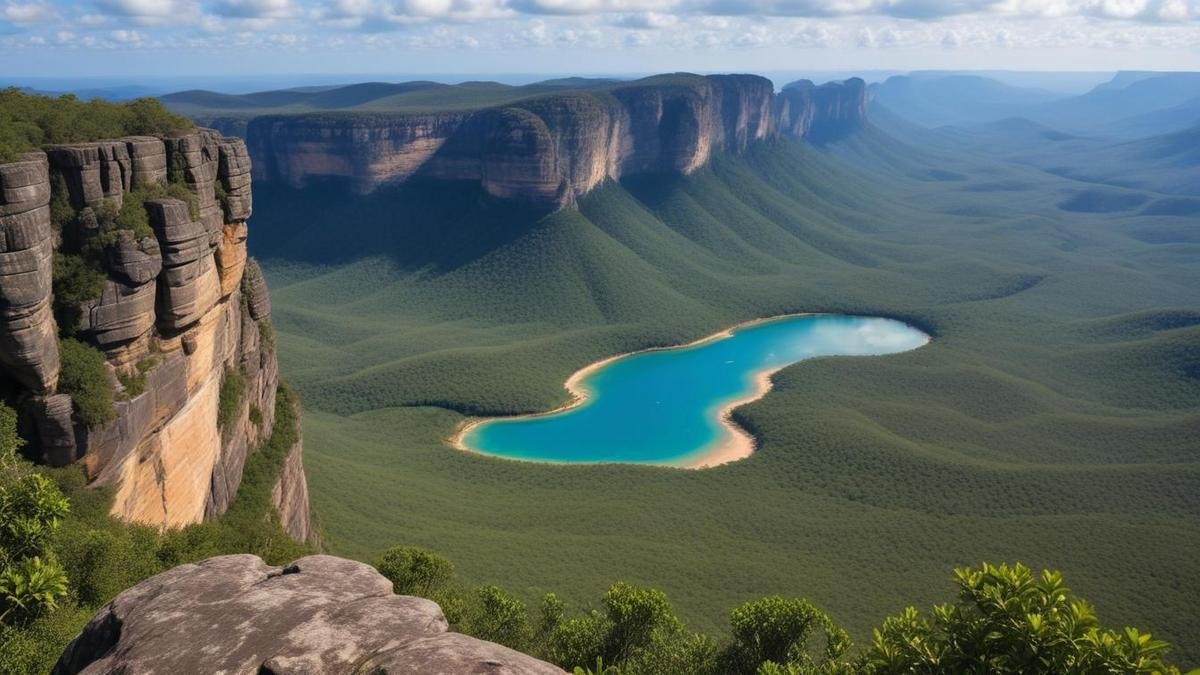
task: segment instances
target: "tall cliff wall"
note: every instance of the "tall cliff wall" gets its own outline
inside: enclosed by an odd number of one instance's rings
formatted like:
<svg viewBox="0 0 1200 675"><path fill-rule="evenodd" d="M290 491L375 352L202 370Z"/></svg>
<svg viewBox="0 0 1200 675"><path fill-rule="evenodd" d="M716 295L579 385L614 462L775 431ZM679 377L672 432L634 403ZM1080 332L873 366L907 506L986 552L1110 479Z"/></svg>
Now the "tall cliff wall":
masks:
<svg viewBox="0 0 1200 675"><path fill-rule="evenodd" d="M163 138L141 137L50 147L0 166L0 391L20 409L22 431L35 455L52 466L81 461L93 484L114 487L113 514L129 520L163 526L180 526L216 516L227 509L237 491L246 457L273 432L278 371L270 324L270 306L263 274L246 253L247 221L251 212L251 160L242 141L202 129ZM78 339L103 353L103 372L116 396L111 415L85 421L80 402L59 387L61 376L69 376L60 345L83 349L58 338ZM276 491L289 497L277 500L295 537L309 535L306 492L298 445ZM74 306L54 294L72 260L103 290ZM148 231L127 224L138 220L141 205Z"/></svg>
<svg viewBox="0 0 1200 675"><path fill-rule="evenodd" d="M806 138L828 135L854 127L865 119L865 86L861 80L806 87L796 83L776 97L770 80L752 75L680 75L655 76L612 88L550 95L474 112L380 115L350 113L258 117L247 123L246 134L256 180L282 182L298 188L319 177L348 179L356 191L364 193L418 176L477 183L491 196L548 208L565 206L606 180L637 173L656 172L688 173L704 165L716 151L739 152L756 140L779 136Z"/></svg>

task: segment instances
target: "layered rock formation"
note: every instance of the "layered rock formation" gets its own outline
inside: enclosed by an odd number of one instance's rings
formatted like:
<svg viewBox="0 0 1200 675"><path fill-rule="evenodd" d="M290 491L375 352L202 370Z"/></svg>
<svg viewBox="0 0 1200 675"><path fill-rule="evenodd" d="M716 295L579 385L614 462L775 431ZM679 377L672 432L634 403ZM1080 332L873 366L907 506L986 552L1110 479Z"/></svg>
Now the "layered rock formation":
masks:
<svg viewBox="0 0 1200 675"><path fill-rule="evenodd" d="M606 180L644 172L688 173L704 165L716 151L739 152L751 142L775 136L805 138L829 135L861 123L865 117L865 84L858 79L818 86L795 84L776 97L770 80L752 75L702 76L683 74L648 78L610 88L554 94L472 112L385 115L353 113L256 117L247 124L246 132L256 180L281 182L297 189L319 178L345 178L359 194L421 176L437 179L475 182L491 196L546 208L557 208L568 204Z"/></svg>
<svg viewBox="0 0 1200 675"><path fill-rule="evenodd" d="M559 668L507 648L450 631L440 607L429 600L392 594L392 583L366 564L328 556L308 556L283 567L270 567L253 555L232 555L181 566L151 578L121 593L98 613L67 648L53 672L57 675L84 673L129 673L174 675L191 672L298 674L316 673L539 674L563 673Z"/></svg>
<svg viewBox="0 0 1200 675"><path fill-rule="evenodd" d="M867 92L865 82L857 77L841 82L831 82L819 86L808 80L800 80L786 85L776 98L775 115L779 131L782 135L822 142L839 137L860 127L866 119Z"/></svg>
<svg viewBox="0 0 1200 675"><path fill-rule="evenodd" d="M202 129L165 138L141 137L49 147L0 166L0 379L9 380L4 393L19 406L23 432L33 453L52 466L81 461L94 484L114 486L114 516L160 526L181 526L225 512L236 493L246 457L273 432L278 369L270 333L269 304L261 271L246 258L246 222L251 212L249 156L242 141ZM116 399L113 420L88 427L68 392L59 392L59 334L81 339L101 350ZM78 326L58 326L53 306L55 258L62 252L88 262L103 281L100 295L71 310L79 315ZM306 538L311 530L298 445L277 490L286 496L286 522L296 537ZM117 208L131 198L143 209L151 231L112 225Z"/></svg>

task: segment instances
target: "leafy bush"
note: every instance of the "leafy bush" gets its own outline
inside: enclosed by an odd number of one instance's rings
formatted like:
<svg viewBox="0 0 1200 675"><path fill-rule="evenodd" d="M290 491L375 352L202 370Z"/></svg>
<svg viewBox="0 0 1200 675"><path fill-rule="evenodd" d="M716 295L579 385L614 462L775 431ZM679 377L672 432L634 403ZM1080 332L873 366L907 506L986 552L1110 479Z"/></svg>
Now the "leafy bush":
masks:
<svg viewBox="0 0 1200 675"><path fill-rule="evenodd" d="M93 428L108 422L115 418L115 411L113 407L113 391L108 379L107 370L104 357L95 347L71 338L64 338L59 341L61 368L59 379L59 390L71 396L77 413L88 426Z"/></svg>
<svg viewBox="0 0 1200 675"><path fill-rule="evenodd" d="M54 97L27 94L14 87L0 90L0 161L11 161L22 152L33 150L45 144L82 142L136 135L160 134L192 128L193 124L186 118L172 114L155 98L142 98L122 103L112 103L97 99L85 102L70 94Z"/></svg>
<svg viewBox="0 0 1200 675"><path fill-rule="evenodd" d="M45 561L35 556L7 566L0 570L0 621L25 620L56 609L58 600L67 594L67 577L60 565L53 561Z"/></svg>
<svg viewBox="0 0 1200 675"><path fill-rule="evenodd" d="M50 550L53 535L69 512L68 502L56 485L46 477L28 470L25 464L14 455L20 444L16 436L15 415L8 406L0 404L0 490L0 624L28 622L57 607L59 599L67 594L66 576Z"/></svg>
<svg viewBox="0 0 1200 675"><path fill-rule="evenodd" d="M267 319L263 319L258 322L258 326L260 335L260 342L262 350L269 352L275 350L275 334L272 323ZM242 298L245 299L244 293Z"/></svg>
<svg viewBox="0 0 1200 675"><path fill-rule="evenodd" d="M1023 564L995 566L985 563L979 569L965 568L954 570L960 593L956 603L936 606L929 617L911 607L883 622L865 655L863 667L869 673L952 672L1025 673L1167 673L1172 669L1162 660L1169 645L1131 627L1121 631L1103 628L1089 603L1072 595L1059 572L1044 569L1039 577Z"/></svg>
<svg viewBox="0 0 1200 675"><path fill-rule="evenodd" d="M217 425L223 431L235 417L239 410L245 394L246 380L239 368L226 368L221 383L219 393Z"/></svg>
<svg viewBox="0 0 1200 675"><path fill-rule="evenodd" d="M665 594L659 590L634 586L618 581L602 598L603 611L594 611L584 616L571 619L562 623L551 638L553 658L562 665L571 666L590 663L599 658L610 664L622 664L637 658L644 658L653 646L665 644L682 632L682 625L675 615Z"/></svg>
<svg viewBox="0 0 1200 675"><path fill-rule="evenodd" d="M485 585L475 590L476 606L468 617L469 632L476 637L501 644L520 651L528 651L532 635L527 610L525 604L507 592L494 585Z"/></svg>
<svg viewBox="0 0 1200 675"><path fill-rule="evenodd" d="M6 475L12 475L13 467L17 459L17 452L24 446L25 442L20 436L17 429L17 412L5 403L0 402L0 470Z"/></svg>
<svg viewBox="0 0 1200 675"><path fill-rule="evenodd" d="M140 359L137 363L133 372L118 372L117 377L124 390L124 398L134 398L144 393L147 381L147 373L160 362L160 357L153 355Z"/></svg>
<svg viewBox="0 0 1200 675"><path fill-rule="evenodd" d="M68 336L74 334L78 329L81 316L80 306L86 302L98 299L103 292L105 277L98 269L98 265L80 255L55 252L53 262L53 311L61 333Z"/></svg>
<svg viewBox="0 0 1200 675"><path fill-rule="evenodd" d="M753 673L766 661L781 664L794 664L801 667L816 669L837 661L851 645L849 635L834 624L830 617L802 598L788 599L772 596L746 603L732 611L730 617L733 642L727 650L725 661L728 672ZM823 632L824 644L819 654L814 654L809 644L810 637L817 629Z"/></svg>
<svg viewBox="0 0 1200 675"><path fill-rule="evenodd" d="M8 565L24 559L43 555L54 531L69 511L67 501L54 483L38 473L25 473L19 477L0 486L0 562Z"/></svg>
<svg viewBox="0 0 1200 675"><path fill-rule="evenodd" d="M119 209L115 207L115 202L108 200L102 201L102 208L97 210L97 218L99 225L99 233L95 244L101 246L112 246L116 241L116 236L118 231L130 231L137 240L155 236L149 221L149 217L145 205L149 201L168 198L179 199L187 204L190 217L194 219L199 217L198 204L196 195L182 183L169 183L165 185L144 186L125 194Z"/></svg>
<svg viewBox="0 0 1200 675"><path fill-rule="evenodd" d="M429 598L445 589L453 575L454 566L450 561L432 552L417 547L395 546L388 549L377 558L374 565L381 574L393 582L394 593Z"/></svg>

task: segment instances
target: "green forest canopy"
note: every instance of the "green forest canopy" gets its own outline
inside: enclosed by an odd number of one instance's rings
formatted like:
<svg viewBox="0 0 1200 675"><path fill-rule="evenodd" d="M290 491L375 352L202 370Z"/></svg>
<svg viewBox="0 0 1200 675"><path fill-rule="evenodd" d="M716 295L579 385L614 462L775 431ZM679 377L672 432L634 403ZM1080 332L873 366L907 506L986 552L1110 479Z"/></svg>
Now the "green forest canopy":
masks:
<svg viewBox="0 0 1200 675"><path fill-rule="evenodd" d="M194 123L185 118L171 113L155 98L140 98L118 104L98 99L83 101L70 94L55 97L27 94L14 87L0 90L0 161L12 161L20 154L48 144L84 142L133 135L154 135L192 128Z"/></svg>

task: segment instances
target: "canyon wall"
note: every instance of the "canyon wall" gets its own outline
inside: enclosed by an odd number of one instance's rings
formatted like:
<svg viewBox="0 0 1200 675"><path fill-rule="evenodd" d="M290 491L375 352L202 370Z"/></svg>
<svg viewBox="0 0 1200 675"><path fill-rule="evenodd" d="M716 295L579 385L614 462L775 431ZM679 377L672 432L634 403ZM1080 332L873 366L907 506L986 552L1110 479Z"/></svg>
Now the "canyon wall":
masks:
<svg viewBox="0 0 1200 675"><path fill-rule="evenodd" d="M256 180L281 182L297 189L318 178L346 179L359 194L416 177L476 182L491 196L546 208L564 207L606 180L638 173L657 172L688 173L706 164L714 152L741 152L752 142L773 137L824 138L854 128L865 119L865 84L857 79L819 86L795 83L776 96L770 80L752 75L674 75L656 76L606 89L576 91L531 98L509 105L470 112L407 114L336 113L256 117L244 127Z"/></svg>
<svg viewBox="0 0 1200 675"><path fill-rule="evenodd" d="M115 494L112 513L128 520L161 526L181 526L219 515L228 508L240 485L244 461L274 431L278 372L266 286L259 268L246 254L247 221L251 212L251 162L243 142L204 128L163 138L140 137L48 147L0 166L0 384L7 399L16 402L29 454L55 467L80 461L94 486L111 486ZM283 519L293 535L303 539L311 533L299 446L295 447L276 488L287 511ZM79 393L80 361L103 363L101 372L87 371L95 386L110 387L115 401L105 414L92 413ZM75 303L70 288L90 283L101 288Z"/></svg>

